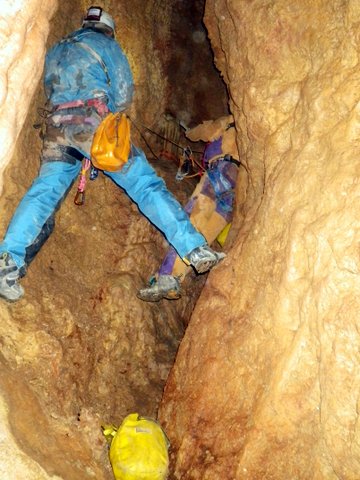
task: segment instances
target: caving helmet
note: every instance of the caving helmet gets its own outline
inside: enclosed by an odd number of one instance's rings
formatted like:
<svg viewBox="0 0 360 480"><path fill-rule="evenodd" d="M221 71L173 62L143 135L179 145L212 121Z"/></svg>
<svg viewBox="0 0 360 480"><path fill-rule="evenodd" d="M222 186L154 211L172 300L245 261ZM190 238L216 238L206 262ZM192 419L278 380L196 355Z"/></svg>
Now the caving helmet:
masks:
<svg viewBox="0 0 360 480"><path fill-rule="evenodd" d="M104 32L109 34L114 38L115 32L115 23L113 19L110 14L106 12L100 7L94 6L89 7L85 16L82 24L82 28L92 28L90 27L96 28Z"/></svg>

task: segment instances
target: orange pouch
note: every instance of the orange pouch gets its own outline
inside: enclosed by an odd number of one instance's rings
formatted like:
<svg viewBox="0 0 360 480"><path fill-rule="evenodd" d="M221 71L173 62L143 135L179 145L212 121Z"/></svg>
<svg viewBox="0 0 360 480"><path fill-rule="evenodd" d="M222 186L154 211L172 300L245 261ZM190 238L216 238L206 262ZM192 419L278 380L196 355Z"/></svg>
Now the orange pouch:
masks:
<svg viewBox="0 0 360 480"><path fill-rule="evenodd" d="M109 113L100 124L95 132L91 148L91 160L93 165L98 169L113 172L121 169L124 164L128 161L131 147L130 136L130 122L126 115L122 113Z"/></svg>

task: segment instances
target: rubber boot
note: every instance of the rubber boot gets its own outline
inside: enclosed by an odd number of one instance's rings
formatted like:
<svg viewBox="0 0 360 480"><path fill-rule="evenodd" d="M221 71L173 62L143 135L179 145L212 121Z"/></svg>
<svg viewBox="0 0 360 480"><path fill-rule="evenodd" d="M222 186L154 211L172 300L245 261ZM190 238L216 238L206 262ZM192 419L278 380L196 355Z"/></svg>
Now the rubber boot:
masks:
<svg viewBox="0 0 360 480"><path fill-rule="evenodd" d="M198 247L193 250L186 256L186 260L192 265L199 274L204 273L208 271L216 265L223 259L226 257L226 253L220 253L212 250L208 245L203 245L205 246Z"/></svg>
<svg viewBox="0 0 360 480"><path fill-rule="evenodd" d="M20 276L20 271L16 264L9 253L5 252L5 253L0 254L0 297L12 302L19 300L24 294L24 290L22 286L18 283Z"/></svg>
<svg viewBox="0 0 360 480"><path fill-rule="evenodd" d="M149 302L155 302L159 301L164 298L165 299L172 300L177 299L181 297L181 289L179 280L175 277L171 275L159 275L157 279L153 277L148 288L140 289L137 295L139 299Z"/></svg>

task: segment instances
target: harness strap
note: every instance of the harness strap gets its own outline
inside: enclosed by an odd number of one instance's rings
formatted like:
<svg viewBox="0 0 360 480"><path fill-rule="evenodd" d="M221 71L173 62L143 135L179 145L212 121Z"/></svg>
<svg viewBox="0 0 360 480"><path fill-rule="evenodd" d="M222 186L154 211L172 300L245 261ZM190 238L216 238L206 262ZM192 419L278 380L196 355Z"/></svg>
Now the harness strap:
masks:
<svg viewBox="0 0 360 480"><path fill-rule="evenodd" d="M69 146L64 146L60 145L59 147L61 150L63 152L74 158L79 161L82 161L84 157L84 156L80 151L73 147Z"/></svg>
<svg viewBox="0 0 360 480"><path fill-rule="evenodd" d="M51 123L55 125L59 124L65 125L69 124L70 125L80 125L84 124L91 125L95 127L96 127L98 123L96 119L95 119L90 116L85 116L69 114L65 115L58 114L58 115L54 114L47 119L47 122Z"/></svg>
<svg viewBox="0 0 360 480"><path fill-rule="evenodd" d="M229 154L223 155L221 152L221 154L213 156L208 162L209 167L207 168L211 168L211 165L217 162L218 161L226 161L234 164L238 166L238 168L241 164L241 162L237 160L230 155Z"/></svg>
<svg viewBox="0 0 360 480"><path fill-rule="evenodd" d="M84 158L79 180L78 189L76 195L74 199L74 203L79 206L83 205L85 202L85 195L86 177L86 173L89 169L91 165L91 163L89 159L88 158Z"/></svg>
<svg viewBox="0 0 360 480"><path fill-rule="evenodd" d="M93 98L86 100L79 99L77 100L71 101L56 105L53 108L55 111L64 109L73 108L84 107L91 106L89 107L94 107L99 111L104 108L104 113L108 112L107 102L106 101L106 97L103 96L98 98Z"/></svg>
<svg viewBox="0 0 360 480"><path fill-rule="evenodd" d="M95 50L85 43L81 42L81 39L78 39L74 37L72 38L67 38L63 39L60 43L71 43L79 46L85 50L93 56L100 64L106 76L108 85L111 86L111 82L108 69L106 65L101 57Z"/></svg>
<svg viewBox="0 0 360 480"><path fill-rule="evenodd" d="M98 53L89 46L86 44L79 41L76 41L73 43L80 46L84 49L89 53L94 56L96 60L100 63L106 76L108 85L111 86L111 82L107 66L106 65Z"/></svg>
<svg viewBox="0 0 360 480"><path fill-rule="evenodd" d="M242 163L238 160L237 160L230 155L225 155L223 158L223 160L234 164L238 166L238 168L241 164Z"/></svg>

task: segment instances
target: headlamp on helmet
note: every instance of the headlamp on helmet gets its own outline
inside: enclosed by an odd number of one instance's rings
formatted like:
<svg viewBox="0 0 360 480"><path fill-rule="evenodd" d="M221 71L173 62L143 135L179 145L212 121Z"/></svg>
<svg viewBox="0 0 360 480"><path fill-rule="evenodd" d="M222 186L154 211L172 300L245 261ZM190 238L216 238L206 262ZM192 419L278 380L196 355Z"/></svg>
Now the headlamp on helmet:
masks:
<svg viewBox="0 0 360 480"><path fill-rule="evenodd" d="M112 32L112 36L114 36L115 30L115 24L113 19L110 14L104 11L101 7L95 6L91 6L87 11L87 13L83 20L82 26L83 28L90 27L100 27L103 25L109 28Z"/></svg>

